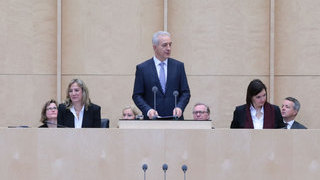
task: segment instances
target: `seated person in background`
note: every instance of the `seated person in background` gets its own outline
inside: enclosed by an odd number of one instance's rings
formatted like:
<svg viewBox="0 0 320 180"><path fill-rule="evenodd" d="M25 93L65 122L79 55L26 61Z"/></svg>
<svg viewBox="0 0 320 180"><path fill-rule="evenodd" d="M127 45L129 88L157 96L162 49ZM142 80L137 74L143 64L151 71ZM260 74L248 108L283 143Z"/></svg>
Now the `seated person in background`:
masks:
<svg viewBox="0 0 320 180"><path fill-rule="evenodd" d="M294 120L298 113L300 108L300 104L298 100L292 97L288 97L286 98L285 98L282 104L281 112L284 122L288 125L284 128L287 129L308 129L303 125Z"/></svg>
<svg viewBox="0 0 320 180"><path fill-rule="evenodd" d="M193 119L196 120L209 120L210 118L210 110L208 106L206 104L202 103L198 103L194 105L193 110Z"/></svg>
<svg viewBox="0 0 320 180"><path fill-rule="evenodd" d="M122 111L122 119L131 120L129 119L133 120L137 118L136 117L138 114L137 110L132 106L126 106Z"/></svg>
<svg viewBox="0 0 320 180"><path fill-rule="evenodd" d="M65 103L59 105L58 110L58 122L59 126L63 127L78 128L101 128L101 107L95 104L91 103L89 96L89 92L87 87L83 81L79 79L72 79L68 86L66 94L66 98Z"/></svg>
<svg viewBox="0 0 320 180"><path fill-rule="evenodd" d="M246 99L246 104L237 107L234 111L233 120L231 124L231 128L236 128L257 129L270 129L283 128L285 125L283 121L279 107L275 105L271 104L267 102L267 89L265 85L260 79L256 79L251 81L249 85L248 84Z"/></svg>
<svg viewBox="0 0 320 180"><path fill-rule="evenodd" d="M57 116L58 112L57 107L57 102L55 100L51 99L52 100L47 101L44 105L41 112L41 117L40 121L44 124L40 126L38 127L40 128L56 128L57 126Z"/></svg>

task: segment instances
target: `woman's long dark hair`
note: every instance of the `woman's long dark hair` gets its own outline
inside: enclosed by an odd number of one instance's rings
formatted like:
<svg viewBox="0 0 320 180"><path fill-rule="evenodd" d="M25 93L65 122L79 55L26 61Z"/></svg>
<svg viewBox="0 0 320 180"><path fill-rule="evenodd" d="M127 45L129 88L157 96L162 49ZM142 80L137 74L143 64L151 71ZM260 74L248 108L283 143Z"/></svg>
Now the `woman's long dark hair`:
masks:
<svg viewBox="0 0 320 180"><path fill-rule="evenodd" d="M246 104L250 106L252 103L252 97L255 96L263 90L265 90L267 95L267 89L265 85L262 81L258 79L253 79L255 80L252 80L248 86L247 90L246 103Z"/></svg>

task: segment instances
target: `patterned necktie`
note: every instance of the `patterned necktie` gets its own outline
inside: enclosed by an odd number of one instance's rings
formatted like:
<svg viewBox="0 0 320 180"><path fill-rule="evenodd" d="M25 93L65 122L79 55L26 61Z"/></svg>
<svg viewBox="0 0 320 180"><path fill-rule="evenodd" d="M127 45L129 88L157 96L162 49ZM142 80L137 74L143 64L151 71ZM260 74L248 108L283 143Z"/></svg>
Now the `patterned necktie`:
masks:
<svg viewBox="0 0 320 180"><path fill-rule="evenodd" d="M165 88L166 84L165 73L164 67L165 63L163 62L162 62L158 65L160 65L160 70L159 75L160 83L162 87L163 92L165 93Z"/></svg>

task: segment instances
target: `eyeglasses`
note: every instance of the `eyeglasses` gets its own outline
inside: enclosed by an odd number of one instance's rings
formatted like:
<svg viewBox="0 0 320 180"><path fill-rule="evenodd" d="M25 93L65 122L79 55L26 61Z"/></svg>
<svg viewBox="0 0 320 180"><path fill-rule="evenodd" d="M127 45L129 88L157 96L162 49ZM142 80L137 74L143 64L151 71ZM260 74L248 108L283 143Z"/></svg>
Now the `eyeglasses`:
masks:
<svg viewBox="0 0 320 180"><path fill-rule="evenodd" d="M202 114L200 115L207 113L207 111L193 111L193 114Z"/></svg>
<svg viewBox="0 0 320 180"><path fill-rule="evenodd" d="M50 108L46 108L46 110L52 110L50 111L57 110L57 107L48 107Z"/></svg>

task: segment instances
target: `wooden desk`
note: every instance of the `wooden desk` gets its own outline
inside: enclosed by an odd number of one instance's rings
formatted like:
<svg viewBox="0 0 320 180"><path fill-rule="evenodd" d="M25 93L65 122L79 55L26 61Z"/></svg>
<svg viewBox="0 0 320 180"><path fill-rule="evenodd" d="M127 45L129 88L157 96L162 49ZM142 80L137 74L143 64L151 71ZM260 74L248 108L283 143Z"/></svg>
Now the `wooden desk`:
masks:
<svg viewBox="0 0 320 180"><path fill-rule="evenodd" d="M188 165L187 180L233 180L237 179L252 180L296 180L300 179L313 180L318 180L320 176L320 130L240 130L220 129L210 130L142 129L54 129L34 129L30 128L22 129L15 129L1 128L0 133L0 157L1 161L0 168L1 179L22 179L26 180L61 179L70 180L74 179L117 180L143 180L142 164L146 163L149 167L147 171L147 180L163 180L163 174L162 167L163 163L168 163L167 180L183 180L183 173L180 167L184 164Z"/></svg>

